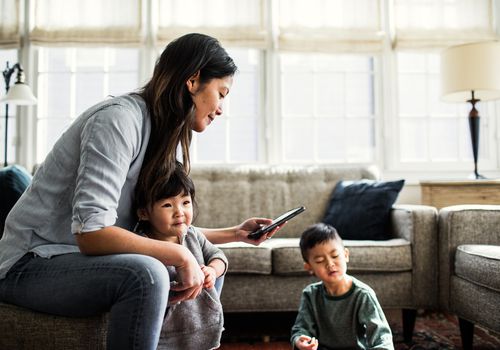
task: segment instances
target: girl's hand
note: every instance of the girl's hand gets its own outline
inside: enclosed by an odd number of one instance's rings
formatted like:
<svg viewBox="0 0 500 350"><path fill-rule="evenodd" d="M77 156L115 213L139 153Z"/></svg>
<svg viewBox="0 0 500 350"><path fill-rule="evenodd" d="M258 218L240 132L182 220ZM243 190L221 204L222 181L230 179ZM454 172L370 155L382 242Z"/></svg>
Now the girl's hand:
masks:
<svg viewBox="0 0 500 350"><path fill-rule="evenodd" d="M201 269L203 272L205 276L204 282L203 284L203 288L212 288L214 285L217 277L216 275L216 271L213 267L209 266L201 265Z"/></svg>
<svg viewBox="0 0 500 350"><path fill-rule="evenodd" d="M183 264L179 266L176 266L177 278L178 283L172 286L170 290L178 292L169 300L169 304L174 304L185 300L194 299L201 293L205 276L201 268L191 252L187 249L185 249L185 259Z"/></svg>
<svg viewBox="0 0 500 350"><path fill-rule="evenodd" d="M284 226L284 224L275 228L275 229L259 238L258 240L255 240L248 238L248 234L260 228L260 227L268 225L272 223L272 219L262 218L252 218L245 220L241 225L237 226L235 232L236 240L248 243L255 245L258 245L267 239L271 238L276 232Z"/></svg>
<svg viewBox="0 0 500 350"><path fill-rule="evenodd" d="M301 335L295 342L295 346L300 350L317 350L319 345L318 339L314 337L310 337L306 335Z"/></svg>

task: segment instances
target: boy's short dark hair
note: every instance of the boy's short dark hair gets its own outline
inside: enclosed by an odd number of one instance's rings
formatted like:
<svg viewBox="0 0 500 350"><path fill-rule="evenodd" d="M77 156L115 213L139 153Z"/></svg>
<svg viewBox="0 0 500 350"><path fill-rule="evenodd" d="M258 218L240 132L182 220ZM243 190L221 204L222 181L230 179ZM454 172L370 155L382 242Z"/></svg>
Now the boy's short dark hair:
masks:
<svg viewBox="0 0 500 350"><path fill-rule="evenodd" d="M317 245L325 242L330 240L334 240L339 242L343 246L343 242L337 231L333 226L323 223L319 223L309 226L302 234L300 240L300 247L302 256L304 261L308 262L308 251Z"/></svg>

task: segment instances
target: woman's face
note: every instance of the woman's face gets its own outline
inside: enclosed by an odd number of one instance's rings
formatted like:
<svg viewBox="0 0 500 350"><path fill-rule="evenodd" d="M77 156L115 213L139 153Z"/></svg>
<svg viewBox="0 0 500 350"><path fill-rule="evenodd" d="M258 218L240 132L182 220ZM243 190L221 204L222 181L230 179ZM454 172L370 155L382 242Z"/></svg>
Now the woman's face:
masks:
<svg viewBox="0 0 500 350"><path fill-rule="evenodd" d="M192 95L195 109L195 114L192 129L197 132L203 132L207 126L211 124L217 116L221 115L223 111L222 107L224 99L230 91L233 81L233 77L215 78L200 86L199 77L194 76L187 82L188 88Z"/></svg>

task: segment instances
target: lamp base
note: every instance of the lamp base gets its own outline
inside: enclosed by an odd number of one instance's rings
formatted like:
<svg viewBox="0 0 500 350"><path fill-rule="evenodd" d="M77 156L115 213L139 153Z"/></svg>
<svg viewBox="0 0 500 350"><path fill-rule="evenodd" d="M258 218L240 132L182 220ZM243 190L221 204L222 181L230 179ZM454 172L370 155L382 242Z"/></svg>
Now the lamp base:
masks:
<svg viewBox="0 0 500 350"><path fill-rule="evenodd" d="M486 177L482 175L477 173L477 172L470 174L468 178L474 180L487 179Z"/></svg>

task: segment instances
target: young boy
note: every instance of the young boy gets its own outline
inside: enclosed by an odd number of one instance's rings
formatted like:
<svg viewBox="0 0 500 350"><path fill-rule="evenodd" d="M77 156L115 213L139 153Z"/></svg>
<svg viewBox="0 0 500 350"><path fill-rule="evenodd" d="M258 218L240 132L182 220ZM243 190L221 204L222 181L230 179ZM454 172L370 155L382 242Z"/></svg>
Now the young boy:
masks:
<svg viewBox="0 0 500 350"><path fill-rule="evenodd" d="M209 242L201 231L191 225L193 218L193 205L195 194L194 184L185 172L182 166L179 162L172 175L164 182L159 182L152 199L148 200L144 195L137 193L135 200L139 221L136 227L136 232L152 239L168 241L186 246L198 261L205 276L203 292L196 298L178 303L170 303L162 330L158 349L212 349L220 346L220 339L223 328L223 313L218 294L214 287L216 279L225 273L228 264L227 259L221 250ZM176 275L174 267L167 266L173 285ZM175 301L175 292L171 292L170 299Z"/></svg>
<svg viewBox="0 0 500 350"><path fill-rule="evenodd" d="M392 334L384 314L373 290L367 285L346 273L350 254L334 227L320 223L311 226L301 235L300 246L305 268L321 280L308 286L304 289L298 314L292 330L291 342L295 349L303 350L358 349L393 349Z"/></svg>

